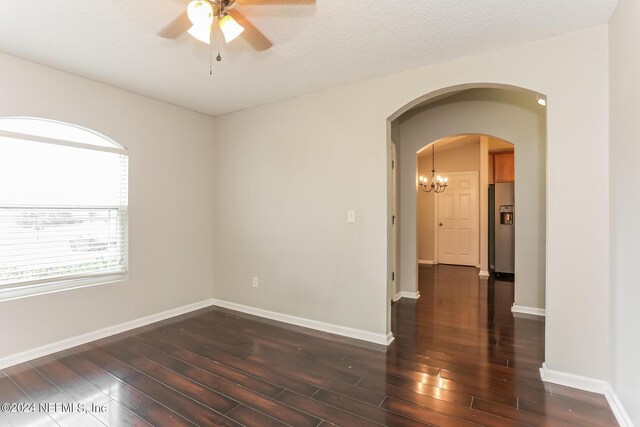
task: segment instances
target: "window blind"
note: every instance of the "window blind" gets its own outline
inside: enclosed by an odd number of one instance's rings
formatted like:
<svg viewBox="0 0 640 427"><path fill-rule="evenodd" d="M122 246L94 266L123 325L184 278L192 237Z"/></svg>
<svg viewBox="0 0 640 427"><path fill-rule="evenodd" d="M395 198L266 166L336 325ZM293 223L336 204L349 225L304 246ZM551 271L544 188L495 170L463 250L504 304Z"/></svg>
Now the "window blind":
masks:
<svg viewBox="0 0 640 427"><path fill-rule="evenodd" d="M112 145L83 144L79 136L70 141L20 133L6 132L0 126L0 291L67 280L127 274L128 265L128 157L125 150Z"/></svg>

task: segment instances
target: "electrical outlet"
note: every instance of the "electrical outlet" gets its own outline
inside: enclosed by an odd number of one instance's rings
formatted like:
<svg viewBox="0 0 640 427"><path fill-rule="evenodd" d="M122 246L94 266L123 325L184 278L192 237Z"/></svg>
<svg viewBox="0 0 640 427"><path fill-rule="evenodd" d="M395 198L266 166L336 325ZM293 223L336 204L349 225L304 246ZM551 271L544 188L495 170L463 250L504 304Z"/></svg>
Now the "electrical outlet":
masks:
<svg viewBox="0 0 640 427"><path fill-rule="evenodd" d="M253 277L252 281L252 285L254 288L258 288L259 286L259 281L258 277Z"/></svg>

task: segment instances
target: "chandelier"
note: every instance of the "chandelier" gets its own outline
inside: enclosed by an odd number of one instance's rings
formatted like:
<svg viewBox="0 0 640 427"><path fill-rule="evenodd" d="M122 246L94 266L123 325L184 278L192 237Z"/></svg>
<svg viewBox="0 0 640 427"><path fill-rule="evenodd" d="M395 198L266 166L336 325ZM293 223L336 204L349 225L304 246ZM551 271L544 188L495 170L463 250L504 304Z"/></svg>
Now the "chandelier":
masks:
<svg viewBox="0 0 640 427"><path fill-rule="evenodd" d="M435 142L432 145L432 161L431 180L430 184L428 178L421 176L419 178L419 185L421 190L428 193L432 192L437 193L441 193L445 191L447 187L448 178L444 178L439 175L436 176L435 163Z"/></svg>

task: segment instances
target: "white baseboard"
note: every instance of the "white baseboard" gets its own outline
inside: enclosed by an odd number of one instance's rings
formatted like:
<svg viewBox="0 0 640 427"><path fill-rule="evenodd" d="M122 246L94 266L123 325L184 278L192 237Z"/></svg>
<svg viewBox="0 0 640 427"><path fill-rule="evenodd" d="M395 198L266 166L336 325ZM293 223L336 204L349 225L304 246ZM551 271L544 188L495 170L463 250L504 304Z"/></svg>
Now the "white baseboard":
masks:
<svg viewBox="0 0 640 427"><path fill-rule="evenodd" d="M222 300L214 299L213 304L217 306L265 318L299 326L343 336L353 338L386 346L392 342L394 337L387 334L380 334L353 328L341 326L294 316L262 309L239 304Z"/></svg>
<svg viewBox="0 0 640 427"><path fill-rule="evenodd" d="M479 277L485 279L486 279L490 277L490 273L487 271L482 271L482 269L479 273Z"/></svg>
<svg viewBox="0 0 640 427"><path fill-rule="evenodd" d="M540 376L543 381L566 386L600 394L604 394L608 386L607 381L600 380L574 374L548 369L546 363L544 363L540 369Z"/></svg>
<svg viewBox="0 0 640 427"><path fill-rule="evenodd" d="M416 293L411 292L401 291L397 293L396 293L391 301L396 302L402 298L417 299L421 298L419 292L414 292Z"/></svg>
<svg viewBox="0 0 640 427"><path fill-rule="evenodd" d="M633 424L628 414L622 405L611 385L606 381L578 375L549 369L547 367L545 362L540 369L540 376L543 381L604 395L608 402L617 420L621 427L633 427Z"/></svg>
<svg viewBox="0 0 640 427"><path fill-rule="evenodd" d="M437 263L435 261L431 260L420 260L419 258L418 263L420 265L436 265Z"/></svg>
<svg viewBox="0 0 640 427"><path fill-rule="evenodd" d="M400 293L400 297L403 298L416 299L416 300L420 298L420 293L418 292L411 292L401 291Z"/></svg>
<svg viewBox="0 0 640 427"><path fill-rule="evenodd" d="M633 427L634 425L630 417L626 411L623 406L612 387L609 386L604 394L618 422L621 427Z"/></svg>
<svg viewBox="0 0 640 427"><path fill-rule="evenodd" d="M387 342L386 344L387 346L391 344L395 339L395 338L392 333L393 332L389 332L387 335Z"/></svg>
<svg viewBox="0 0 640 427"><path fill-rule="evenodd" d="M514 313L526 314L530 315L541 316L546 316L546 310L544 309L532 307L521 306L514 304L510 310Z"/></svg>
<svg viewBox="0 0 640 427"><path fill-rule="evenodd" d="M106 328L76 336L12 355L0 358L0 369L2 369L77 346L124 332L153 323L214 305L214 300L208 299L199 302L161 312Z"/></svg>

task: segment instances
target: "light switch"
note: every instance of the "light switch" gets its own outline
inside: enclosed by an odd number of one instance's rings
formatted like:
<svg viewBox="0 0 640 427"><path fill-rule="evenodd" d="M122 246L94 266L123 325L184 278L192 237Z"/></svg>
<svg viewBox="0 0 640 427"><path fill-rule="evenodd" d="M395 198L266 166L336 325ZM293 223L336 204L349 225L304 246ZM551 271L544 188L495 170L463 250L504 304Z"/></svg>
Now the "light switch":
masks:
<svg viewBox="0 0 640 427"><path fill-rule="evenodd" d="M347 213L347 219L348 223L355 223L356 221L356 217L355 210L348 210Z"/></svg>

